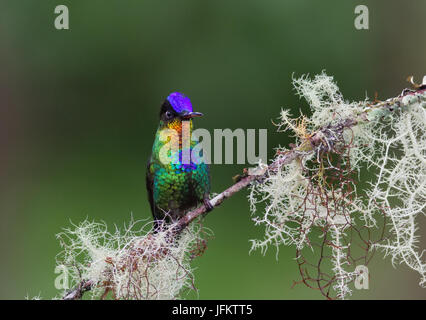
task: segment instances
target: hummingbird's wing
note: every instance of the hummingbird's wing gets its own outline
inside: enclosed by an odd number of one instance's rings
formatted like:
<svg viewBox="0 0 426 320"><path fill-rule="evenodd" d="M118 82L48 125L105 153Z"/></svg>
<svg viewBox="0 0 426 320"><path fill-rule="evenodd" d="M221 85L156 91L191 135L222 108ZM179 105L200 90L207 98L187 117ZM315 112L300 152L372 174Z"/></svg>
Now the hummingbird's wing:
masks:
<svg viewBox="0 0 426 320"><path fill-rule="evenodd" d="M156 210L153 197L153 188L154 182L153 178L154 178L151 170L151 166L152 164L150 158L147 163L146 176L146 185L148 198L150 205L152 214L154 219L157 219L155 212Z"/></svg>
<svg viewBox="0 0 426 320"><path fill-rule="evenodd" d="M152 168L152 164L151 159L149 159L147 164L146 179L146 184L148 199L150 204L152 215L154 220L153 227L154 232L157 232L162 224L162 221L163 217L157 215L160 211L161 212L159 208L155 205L154 200L153 194L154 186L154 176Z"/></svg>

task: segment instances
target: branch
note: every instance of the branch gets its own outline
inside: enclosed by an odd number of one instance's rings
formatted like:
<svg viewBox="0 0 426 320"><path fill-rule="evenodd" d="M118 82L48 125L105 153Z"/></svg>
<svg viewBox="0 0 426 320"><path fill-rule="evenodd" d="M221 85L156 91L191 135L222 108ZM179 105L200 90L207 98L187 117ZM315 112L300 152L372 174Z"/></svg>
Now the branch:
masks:
<svg viewBox="0 0 426 320"><path fill-rule="evenodd" d="M210 200L210 202L213 208L218 207L224 201L248 186L253 182L262 183L262 181L268 174L276 172L284 166L296 160L316 152L323 151L327 152L333 150L334 146L333 136L338 136L342 135L344 130L366 122L379 119L400 107L406 106L425 99L426 85L423 84L414 90L406 89L399 96L383 101L375 101L370 104L366 103L366 107L362 113L358 115L356 119L346 119L337 124L324 126L317 131L306 137L298 146L294 146L292 149L280 154L276 160L264 168L258 168L253 174L247 169L237 182ZM197 218L208 212L204 204L199 207L189 212L180 219L174 231L176 235L183 231L189 224ZM96 284L89 280L84 280L75 288L66 293L62 300L74 300L81 299L84 293L92 289ZM327 145L323 143L325 137L327 141ZM406 97L413 100L407 102Z"/></svg>
<svg viewBox="0 0 426 320"><path fill-rule="evenodd" d="M383 101L379 101L370 105L366 111L359 115L359 119L348 119L344 120L339 124L322 128L311 136L310 141L311 146L306 151L306 145L303 143L289 151L267 167L263 174L246 175L236 183L210 200L212 206L217 207L225 200L248 186L255 180L261 181L264 175L268 174L268 172L274 172L283 166L290 163L300 156L316 152L318 148L324 147L321 143L324 135L329 136L331 132L339 134L343 132L344 129L353 127L360 122L373 120L369 114L372 110L388 111L392 111L401 106L402 99L407 96L418 96L419 99L426 91L423 85L420 89L416 91L408 89L403 90L400 96ZM196 209L191 211L179 220L179 226L183 229L196 218L206 213L207 209L204 204ZM382 116L382 113L377 113L373 116Z"/></svg>
<svg viewBox="0 0 426 320"><path fill-rule="evenodd" d="M80 283L77 287L67 292L65 296L61 299L64 300L80 300L85 292L90 291L93 285L93 282L90 280L86 281L84 280L80 282Z"/></svg>

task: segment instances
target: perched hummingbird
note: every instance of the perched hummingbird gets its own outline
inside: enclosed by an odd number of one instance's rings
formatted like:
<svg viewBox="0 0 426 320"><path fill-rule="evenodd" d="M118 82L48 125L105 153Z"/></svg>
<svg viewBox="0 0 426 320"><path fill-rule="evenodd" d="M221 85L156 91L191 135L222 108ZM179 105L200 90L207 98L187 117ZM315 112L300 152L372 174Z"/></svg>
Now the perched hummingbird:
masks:
<svg viewBox="0 0 426 320"><path fill-rule="evenodd" d="M208 211L213 207L209 201L210 183L209 165L199 159L195 159L191 152L198 141L192 139L192 119L203 115L202 113L194 112L189 98L178 92L174 92L169 95L162 104L160 112L160 122L156 133L151 155L147 165L146 182L148 197L155 222L154 226L155 230L163 221L175 221L184 215L187 210L203 202ZM170 129L175 130L179 138L179 149L169 149L165 155L162 149L171 140ZM189 142L183 144L183 135L189 134ZM183 157L183 154L190 155L190 159ZM183 133L186 128L189 132ZM168 162L163 160L165 156Z"/></svg>

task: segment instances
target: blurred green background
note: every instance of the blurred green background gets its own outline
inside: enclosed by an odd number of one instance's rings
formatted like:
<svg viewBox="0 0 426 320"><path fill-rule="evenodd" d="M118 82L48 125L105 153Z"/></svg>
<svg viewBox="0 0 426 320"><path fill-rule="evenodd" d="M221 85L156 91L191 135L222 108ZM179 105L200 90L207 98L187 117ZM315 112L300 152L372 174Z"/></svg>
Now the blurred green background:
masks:
<svg viewBox="0 0 426 320"><path fill-rule="evenodd" d="M295 113L306 104L295 96L291 86L291 74L316 74L324 70L334 76L347 99L361 100L378 92L379 99L398 95L407 85L404 78L413 74L418 81L426 72L426 44L423 33L426 10L426 1L321 1L307 0L183 1L125 0L58 1L0 0L0 214L0 299L17 299L39 295L49 299L58 293L54 286L55 255L61 250L54 234L86 218L119 225L129 220L131 212L137 218L151 218L145 190L145 165L151 149L160 104L171 91L182 91L190 97L196 110L204 113L205 117L196 121L196 126L207 128L268 128L268 147L272 157L273 147L291 142L287 135L275 133L271 120L277 117L281 107L291 107ZM246 195L243 191L206 217L205 226L213 230L214 235L205 254L194 261L198 296L192 292L185 298L217 299L323 299L320 294L301 285L291 288L293 280L299 280L293 248L281 248L278 262L272 247L263 258L259 251L249 255L249 239L262 237L262 230L251 223ZM378 254L370 266L370 290L354 290L353 298L426 298L426 292L418 286L419 276L403 266L394 269L389 261ZM243 165L212 165L213 192L219 192L232 183L231 177L242 171ZM359 4L368 4L371 29L358 31L354 27L354 7ZM70 30L56 30L54 8L60 4L68 5L70 13ZM421 227L424 237L426 224L423 219Z"/></svg>

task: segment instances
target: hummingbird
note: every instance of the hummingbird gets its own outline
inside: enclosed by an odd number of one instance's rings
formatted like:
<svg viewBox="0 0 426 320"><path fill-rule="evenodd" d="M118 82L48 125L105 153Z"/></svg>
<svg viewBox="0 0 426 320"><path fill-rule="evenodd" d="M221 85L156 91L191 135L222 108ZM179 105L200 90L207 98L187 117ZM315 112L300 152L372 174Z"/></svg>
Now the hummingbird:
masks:
<svg viewBox="0 0 426 320"><path fill-rule="evenodd" d="M203 203L208 211L213 208L209 200L211 182L210 179L209 166L192 152L198 141L192 137L193 124L191 119L203 116L201 112L194 112L190 99L180 92L173 92L162 103L159 116L159 124L156 132L151 155L147 163L146 182L148 197L154 221L154 231L164 222L168 223L176 221L183 216L191 208ZM179 148L170 148L165 155L162 149L171 141L170 130L174 130L179 138ZM183 143L183 137L189 133L190 142ZM190 155L189 160L182 155L186 153ZM198 156L202 156L202 149Z"/></svg>

